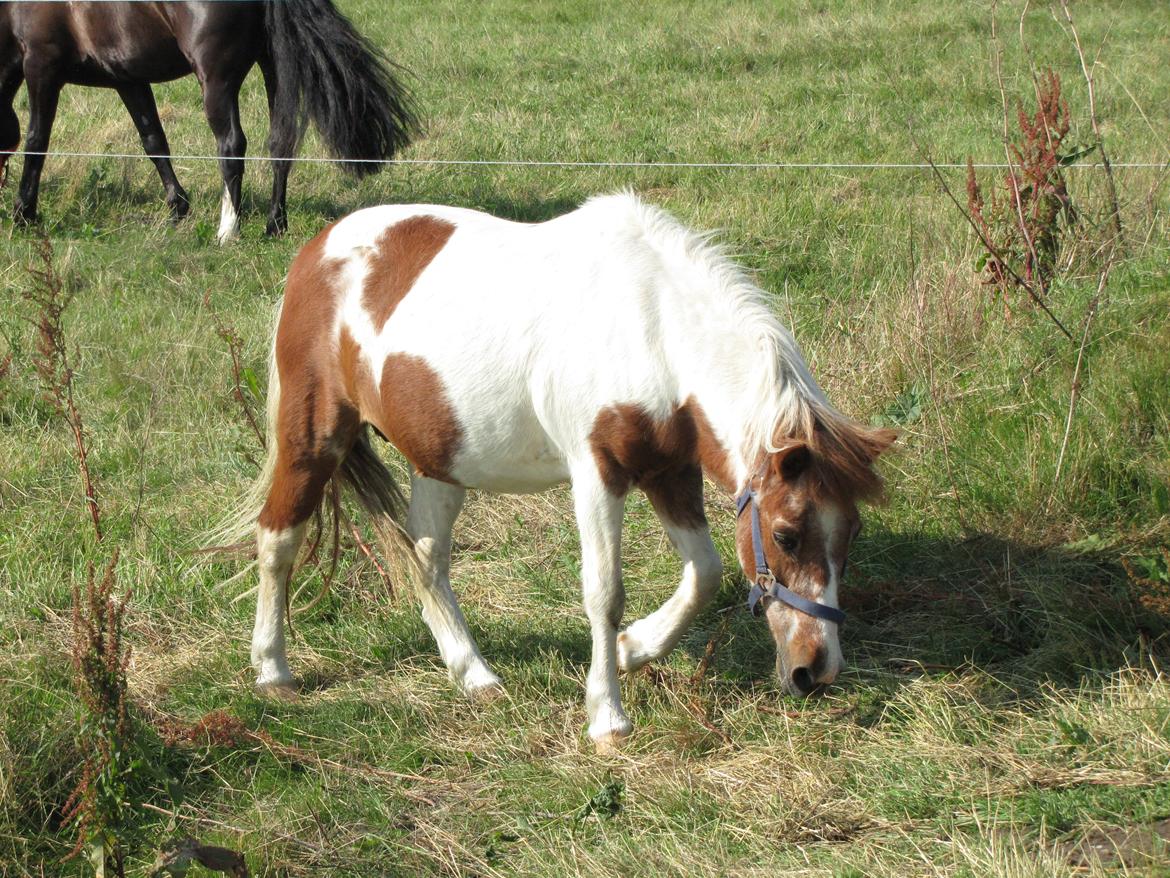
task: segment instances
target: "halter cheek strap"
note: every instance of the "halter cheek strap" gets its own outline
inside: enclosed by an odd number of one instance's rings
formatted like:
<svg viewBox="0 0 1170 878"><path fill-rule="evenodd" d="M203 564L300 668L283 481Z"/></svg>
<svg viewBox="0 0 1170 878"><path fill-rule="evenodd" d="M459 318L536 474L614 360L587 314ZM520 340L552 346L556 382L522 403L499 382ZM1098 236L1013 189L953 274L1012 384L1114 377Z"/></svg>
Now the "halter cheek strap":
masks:
<svg viewBox="0 0 1170 878"><path fill-rule="evenodd" d="M840 609L813 601L794 592L779 582L769 568L765 557L757 496L749 485L737 498L737 518L750 506L752 546L755 558L756 574L748 599L748 608L754 616L758 616L762 610L761 600L766 597L778 600L804 613L839 625L845 621L846 614Z"/></svg>

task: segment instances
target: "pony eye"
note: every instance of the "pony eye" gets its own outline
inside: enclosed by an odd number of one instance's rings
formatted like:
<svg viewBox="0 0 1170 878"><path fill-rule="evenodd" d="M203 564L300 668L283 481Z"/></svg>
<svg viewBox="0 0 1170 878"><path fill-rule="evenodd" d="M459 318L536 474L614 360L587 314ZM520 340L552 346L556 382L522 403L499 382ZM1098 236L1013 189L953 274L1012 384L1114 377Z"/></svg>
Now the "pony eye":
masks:
<svg viewBox="0 0 1170 878"><path fill-rule="evenodd" d="M773 538L776 544L785 551L790 553L794 552L799 542L799 534L794 531L777 531L773 533Z"/></svg>

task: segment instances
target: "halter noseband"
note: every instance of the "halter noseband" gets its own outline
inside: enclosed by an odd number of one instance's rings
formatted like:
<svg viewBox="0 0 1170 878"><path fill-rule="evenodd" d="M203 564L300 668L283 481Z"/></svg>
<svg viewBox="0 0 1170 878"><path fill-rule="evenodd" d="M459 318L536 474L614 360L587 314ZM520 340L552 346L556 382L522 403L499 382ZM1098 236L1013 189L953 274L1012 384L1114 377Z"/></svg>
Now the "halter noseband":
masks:
<svg viewBox="0 0 1170 878"><path fill-rule="evenodd" d="M760 615L762 598L769 597L780 601L806 614L841 625L847 616L841 609L813 601L794 592L778 581L768 567L763 548L759 509L756 495L749 481L748 485L737 498L737 519L750 504L751 512L751 535L756 567L756 574L748 599L748 607L754 617Z"/></svg>

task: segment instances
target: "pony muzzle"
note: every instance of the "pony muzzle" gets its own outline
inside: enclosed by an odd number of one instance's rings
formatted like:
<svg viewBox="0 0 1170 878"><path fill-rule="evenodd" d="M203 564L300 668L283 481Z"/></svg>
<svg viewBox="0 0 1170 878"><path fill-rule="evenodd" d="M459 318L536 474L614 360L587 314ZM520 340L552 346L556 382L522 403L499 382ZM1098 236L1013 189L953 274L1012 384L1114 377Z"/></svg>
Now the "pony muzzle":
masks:
<svg viewBox="0 0 1170 878"><path fill-rule="evenodd" d="M763 611L776 645L776 674L781 687L789 694L801 697L817 694L835 681L843 664L835 629L778 601L771 601Z"/></svg>

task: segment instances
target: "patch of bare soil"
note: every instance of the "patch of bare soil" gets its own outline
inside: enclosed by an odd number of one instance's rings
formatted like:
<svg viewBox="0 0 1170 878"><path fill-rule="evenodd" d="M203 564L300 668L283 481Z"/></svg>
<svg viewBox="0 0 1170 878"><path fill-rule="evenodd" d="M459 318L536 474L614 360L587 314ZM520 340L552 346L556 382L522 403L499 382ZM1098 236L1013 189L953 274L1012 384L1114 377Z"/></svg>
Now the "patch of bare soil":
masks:
<svg viewBox="0 0 1170 878"><path fill-rule="evenodd" d="M1106 867L1148 868L1160 866L1170 868L1170 817L1148 825L1093 830L1080 840L1068 843L1064 848L1068 864L1074 867L1088 867L1096 863Z"/></svg>

